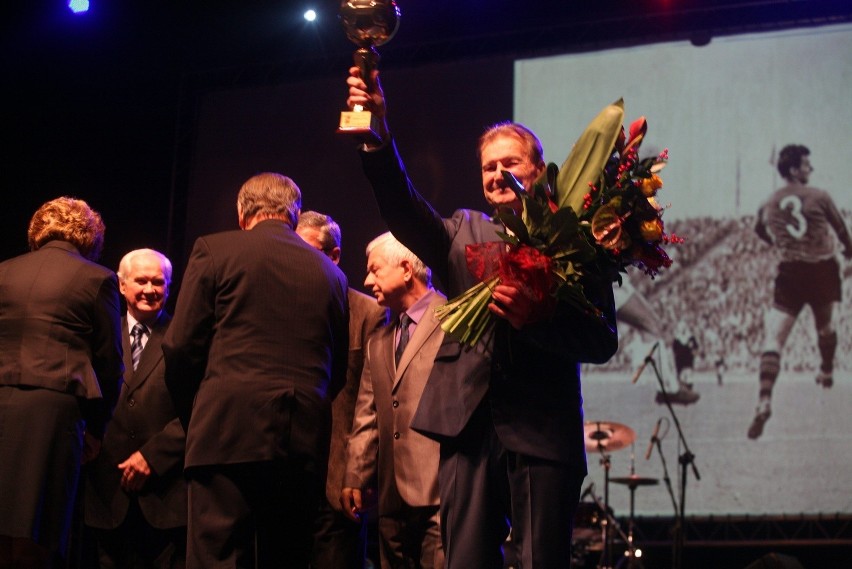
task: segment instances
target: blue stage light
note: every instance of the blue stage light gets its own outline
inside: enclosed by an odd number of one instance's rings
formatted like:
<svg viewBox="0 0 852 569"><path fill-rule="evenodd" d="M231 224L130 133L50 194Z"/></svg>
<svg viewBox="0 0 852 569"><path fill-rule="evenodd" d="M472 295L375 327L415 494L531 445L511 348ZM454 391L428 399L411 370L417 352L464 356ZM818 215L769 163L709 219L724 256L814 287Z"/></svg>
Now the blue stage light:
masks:
<svg viewBox="0 0 852 569"><path fill-rule="evenodd" d="M306 21L311 22L315 21L317 17L317 15L316 11L312 9L308 9L304 14L304 17Z"/></svg>
<svg viewBox="0 0 852 569"><path fill-rule="evenodd" d="M88 11L90 6L89 0L68 0L68 6L71 11L76 14L84 13Z"/></svg>

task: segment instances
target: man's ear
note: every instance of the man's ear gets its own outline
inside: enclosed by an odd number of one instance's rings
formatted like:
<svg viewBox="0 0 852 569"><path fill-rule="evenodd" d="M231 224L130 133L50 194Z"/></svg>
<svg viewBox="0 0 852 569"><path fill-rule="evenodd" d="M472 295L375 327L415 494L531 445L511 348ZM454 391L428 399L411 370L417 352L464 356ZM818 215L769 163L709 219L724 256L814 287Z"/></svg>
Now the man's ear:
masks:
<svg viewBox="0 0 852 569"><path fill-rule="evenodd" d="M328 256L335 264L339 264L341 256L341 247L335 247L329 251Z"/></svg>
<svg viewBox="0 0 852 569"><path fill-rule="evenodd" d="M403 273L404 282L409 285L413 280L413 268L411 262L406 259L401 260L399 266L403 269L404 275Z"/></svg>
<svg viewBox="0 0 852 569"><path fill-rule="evenodd" d="M238 225L241 230L245 230L246 229L246 225L245 220L243 216L242 208L239 202L238 201L237 205Z"/></svg>

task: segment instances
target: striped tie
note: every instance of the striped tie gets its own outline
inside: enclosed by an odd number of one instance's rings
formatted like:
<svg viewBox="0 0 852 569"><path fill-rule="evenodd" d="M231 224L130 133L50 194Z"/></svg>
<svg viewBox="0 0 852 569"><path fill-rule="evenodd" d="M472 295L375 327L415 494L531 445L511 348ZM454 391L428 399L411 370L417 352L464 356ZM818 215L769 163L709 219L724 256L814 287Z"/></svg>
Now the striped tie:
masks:
<svg viewBox="0 0 852 569"><path fill-rule="evenodd" d="M131 330L130 334L132 338L131 345L131 354L133 370L136 371L143 348L143 338L148 332L146 327L140 323L136 323Z"/></svg>
<svg viewBox="0 0 852 569"><path fill-rule="evenodd" d="M398 344L395 353L395 363L398 365L402 355L409 340L409 327L413 320L405 313L403 313L400 318L400 335Z"/></svg>

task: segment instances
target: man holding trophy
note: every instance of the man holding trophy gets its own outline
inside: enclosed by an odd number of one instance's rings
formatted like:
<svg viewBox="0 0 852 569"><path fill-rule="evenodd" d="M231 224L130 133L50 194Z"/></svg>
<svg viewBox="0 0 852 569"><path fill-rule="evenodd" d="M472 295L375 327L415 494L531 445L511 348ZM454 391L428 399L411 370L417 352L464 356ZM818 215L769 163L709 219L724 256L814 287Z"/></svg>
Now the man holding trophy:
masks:
<svg viewBox="0 0 852 569"><path fill-rule="evenodd" d="M600 309L601 315L590 314L549 297L537 302L511 284L496 285L489 308L499 321L474 347L466 347L447 336L439 350L411 427L440 442L440 513L447 568L503 568L503 548L511 523L513 555L523 567L570 567L572 525L586 468L579 362L605 363L618 348L612 291L609 279L590 274L583 278L584 295ZM364 171L370 181L383 218L395 237L429 265L451 299L477 283L464 261L467 245L501 241L496 232L505 229L491 214L460 208L449 218L442 218L411 184L387 126L385 99L375 70L357 65L350 68L348 107L371 113L370 127L356 132ZM540 144L535 134L517 123L502 123L487 130L480 140L483 194L491 209L508 207L520 212L521 202L504 180L503 171L510 171L527 190L546 168ZM388 16L395 8L393 2L346 2L347 7L371 12L371 17L344 19L344 25L371 22L359 29L369 33L377 21L394 24L381 30L375 45L387 41L399 20Z"/></svg>

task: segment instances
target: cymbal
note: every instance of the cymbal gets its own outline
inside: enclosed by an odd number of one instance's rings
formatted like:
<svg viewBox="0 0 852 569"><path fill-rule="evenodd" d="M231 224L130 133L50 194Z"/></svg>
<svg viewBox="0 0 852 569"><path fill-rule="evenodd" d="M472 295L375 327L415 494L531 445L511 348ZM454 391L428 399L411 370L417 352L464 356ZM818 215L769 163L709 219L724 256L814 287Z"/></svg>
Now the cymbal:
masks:
<svg viewBox="0 0 852 569"><path fill-rule="evenodd" d="M619 423L600 421L587 421L584 426L585 443L586 449L590 451L599 450L618 450L624 448L632 443L636 439L636 434L631 428Z"/></svg>
<svg viewBox="0 0 852 569"><path fill-rule="evenodd" d="M650 485L654 485L658 484L659 480L655 478L643 477L633 474L627 477L610 477L610 482L621 484L625 484L631 487Z"/></svg>

